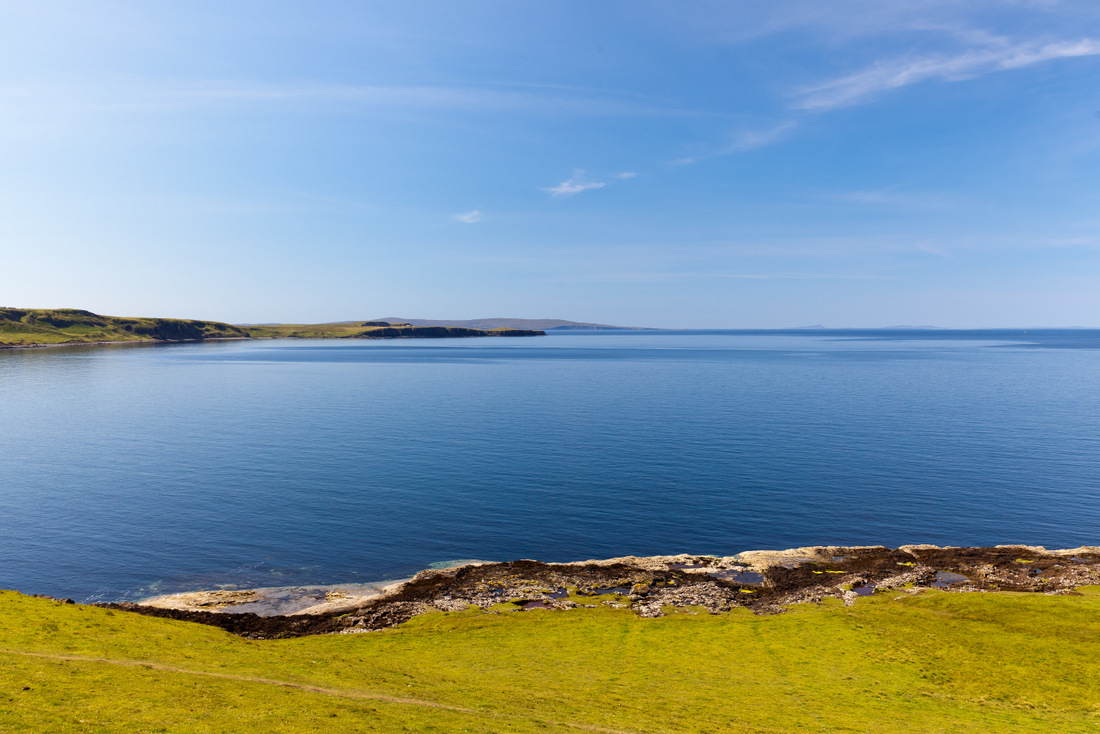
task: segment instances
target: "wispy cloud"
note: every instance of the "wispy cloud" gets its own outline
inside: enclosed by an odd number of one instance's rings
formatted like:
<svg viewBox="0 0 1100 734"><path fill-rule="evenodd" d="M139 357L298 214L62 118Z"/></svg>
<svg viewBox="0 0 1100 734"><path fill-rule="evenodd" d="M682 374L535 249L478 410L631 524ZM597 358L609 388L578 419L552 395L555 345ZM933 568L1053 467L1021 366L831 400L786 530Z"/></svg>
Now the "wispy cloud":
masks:
<svg viewBox="0 0 1100 734"><path fill-rule="evenodd" d="M955 256L949 249L937 244L932 240L923 240L914 243L914 248L922 252L943 258L951 259Z"/></svg>
<svg viewBox="0 0 1100 734"><path fill-rule="evenodd" d="M1045 241L1047 245L1054 248L1063 248L1080 247L1095 248L1100 246L1100 237L1063 237L1059 238L1052 238Z"/></svg>
<svg viewBox="0 0 1100 734"><path fill-rule="evenodd" d="M895 186L872 190L862 190L843 192L835 192L826 197L836 200L861 204L895 204L909 201L897 195Z"/></svg>
<svg viewBox="0 0 1100 734"><path fill-rule="evenodd" d="M266 83L211 79L189 80L132 79L93 81L68 79L6 80L0 84L0 113L45 111L50 112L161 112L224 106L282 108L324 105L331 109L464 110L479 113L507 112L572 116L618 116L622 117L701 116L700 112L653 105L617 94L584 90L548 89L533 85L526 88L508 89L468 85L443 86L357 85L317 82Z"/></svg>
<svg viewBox="0 0 1100 734"><path fill-rule="evenodd" d="M623 172L614 175L614 179L615 178L622 180L626 180L636 178L638 174L635 172L627 171L629 172Z"/></svg>
<svg viewBox="0 0 1100 734"><path fill-rule="evenodd" d="M871 274L796 272L737 272L683 271L677 272L655 271L628 271L615 272L572 274L561 280L604 282L678 282L719 279L772 281L777 280L885 280L894 277Z"/></svg>
<svg viewBox="0 0 1100 734"><path fill-rule="evenodd" d="M556 196L571 196L589 189L594 189L603 188L606 184L602 182L578 182L572 179L561 182L558 186L544 189Z"/></svg>
<svg viewBox="0 0 1100 734"><path fill-rule="evenodd" d="M821 198L828 201L874 206L897 207L916 209L939 209L959 206L961 202L958 196L934 191L914 191L904 184L896 184L876 189L844 191L832 191L821 194Z"/></svg>
<svg viewBox="0 0 1100 734"><path fill-rule="evenodd" d="M794 107L811 111L823 111L857 104L878 93L907 86L928 80L959 81L995 72L1021 68L1048 60L1095 55L1100 54L1100 42L1088 38L1077 41L1042 44L1027 43L974 50L951 56L935 56L879 62L861 72L843 77L804 90Z"/></svg>
<svg viewBox="0 0 1100 734"><path fill-rule="evenodd" d="M767 37L798 33L806 38L822 40L832 47L879 36L895 38L909 31L947 33L979 40L983 32L972 28L994 28L1008 21L1021 22L1037 28L1063 29L1088 27L1100 17L1096 4L1083 0L907 0L787 0L781 3L730 2L726 0L704 0L693 5L691 14L683 12L677 4L654 5L655 15L663 30L678 33L698 44L734 45Z"/></svg>
<svg viewBox="0 0 1100 734"><path fill-rule="evenodd" d="M472 210L472 211L455 215L454 214L453 221L464 224L475 224L481 222L483 218L482 213L478 210Z"/></svg>
<svg viewBox="0 0 1100 734"><path fill-rule="evenodd" d="M694 164L700 161L756 149L775 143L783 139L798 126L794 120L785 120L769 127L757 129L744 129L733 132L726 143L704 153L695 156L676 159L666 162L670 166L686 166Z"/></svg>
<svg viewBox="0 0 1100 734"><path fill-rule="evenodd" d="M766 146L780 140L797 127L797 123L792 120L786 120L768 128L757 130L743 130L736 133L733 142L719 153L720 155L750 150Z"/></svg>
<svg viewBox="0 0 1100 734"><path fill-rule="evenodd" d="M572 196L587 190L603 188L606 184L604 182L592 181L585 181L584 170L576 169L570 179L563 181L556 186L542 189L557 197L565 197Z"/></svg>

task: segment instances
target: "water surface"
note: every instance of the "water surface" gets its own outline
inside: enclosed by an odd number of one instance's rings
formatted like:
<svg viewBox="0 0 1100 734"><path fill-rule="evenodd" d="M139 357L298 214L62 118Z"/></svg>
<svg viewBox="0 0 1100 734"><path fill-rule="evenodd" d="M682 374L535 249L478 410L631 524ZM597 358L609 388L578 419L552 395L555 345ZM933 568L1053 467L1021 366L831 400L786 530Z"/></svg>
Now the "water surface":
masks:
<svg viewBox="0 0 1100 734"><path fill-rule="evenodd" d="M0 351L0 587L88 600L119 599L197 588L337 583L399 578L435 563L472 558L561 560L687 552L725 555L749 549L825 544L1040 544L1059 548L1100 542L1100 333L1082 330L1050 332L690 332L558 333L542 338L366 341L269 341Z"/></svg>

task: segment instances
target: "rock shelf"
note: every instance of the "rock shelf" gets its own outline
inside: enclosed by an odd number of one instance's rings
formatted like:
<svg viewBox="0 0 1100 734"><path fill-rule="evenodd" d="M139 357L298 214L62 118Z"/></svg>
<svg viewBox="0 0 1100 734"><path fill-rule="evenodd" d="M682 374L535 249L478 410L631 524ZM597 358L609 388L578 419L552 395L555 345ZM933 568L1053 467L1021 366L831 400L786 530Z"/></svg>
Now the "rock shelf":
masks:
<svg viewBox="0 0 1100 734"><path fill-rule="evenodd" d="M741 606L759 614L778 613L795 603L818 603L831 596L851 605L859 597L879 593L922 593L932 588L950 592L1012 591L1051 594L1073 594L1075 587L1100 584L1100 546L1061 550L1011 545L979 548L908 545L893 549L880 546L819 546L777 551L751 551L725 557L687 555L619 558L554 564L531 560L497 563L475 563L442 570L427 570L406 581L378 587L326 587L322 595L310 589L312 602L292 614L262 615L234 607L255 608L263 590L199 592L161 597L138 604L124 603L101 605L143 614L210 624L252 639L367 632L396 626L428 611L461 611L476 607L487 613L528 613L605 605L631 609L641 616L655 617L674 611L720 614ZM286 606L288 590L282 589L279 597Z"/></svg>

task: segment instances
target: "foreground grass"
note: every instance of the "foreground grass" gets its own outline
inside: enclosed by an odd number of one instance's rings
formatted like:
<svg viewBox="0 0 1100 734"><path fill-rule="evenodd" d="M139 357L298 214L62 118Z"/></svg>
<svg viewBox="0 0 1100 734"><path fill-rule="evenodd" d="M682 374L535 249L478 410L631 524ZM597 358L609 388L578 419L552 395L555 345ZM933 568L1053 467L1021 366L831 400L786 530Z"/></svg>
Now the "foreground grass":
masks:
<svg viewBox="0 0 1100 734"><path fill-rule="evenodd" d="M522 732L609 731L648 732L1100 732L1100 589L1086 589L1084 595L1054 597L1020 594L884 594L859 600L854 607L804 605L776 616L675 614L659 619L642 619L628 611L608 608L492 614L428 614L387 632L257 642L240 639L212 628L0 592L0 731L103 732L355 731Z"/></svg>

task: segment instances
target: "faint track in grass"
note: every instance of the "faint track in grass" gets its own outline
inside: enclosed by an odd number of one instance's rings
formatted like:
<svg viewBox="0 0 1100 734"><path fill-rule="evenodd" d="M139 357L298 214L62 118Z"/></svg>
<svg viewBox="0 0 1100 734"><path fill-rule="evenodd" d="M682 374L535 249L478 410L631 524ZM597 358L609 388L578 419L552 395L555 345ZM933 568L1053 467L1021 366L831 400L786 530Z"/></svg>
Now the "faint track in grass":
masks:
<svg viewBox="0 0 1100 734"><path fill-rule="evenodd" d="M599 726L531 717L509 716L493 712L418 699L399 697L367 691L328 688L307 684L268 678L182 668L153 662L124 659L116 659L87 656L0 649L0 655L8 655L60 661L100 663L243 682L275 686L336 697L373 700L394 704L417 706L501 719L513 719L520 718L545 724L607 734L640 734L633 731L614 729Z"/></svg>

